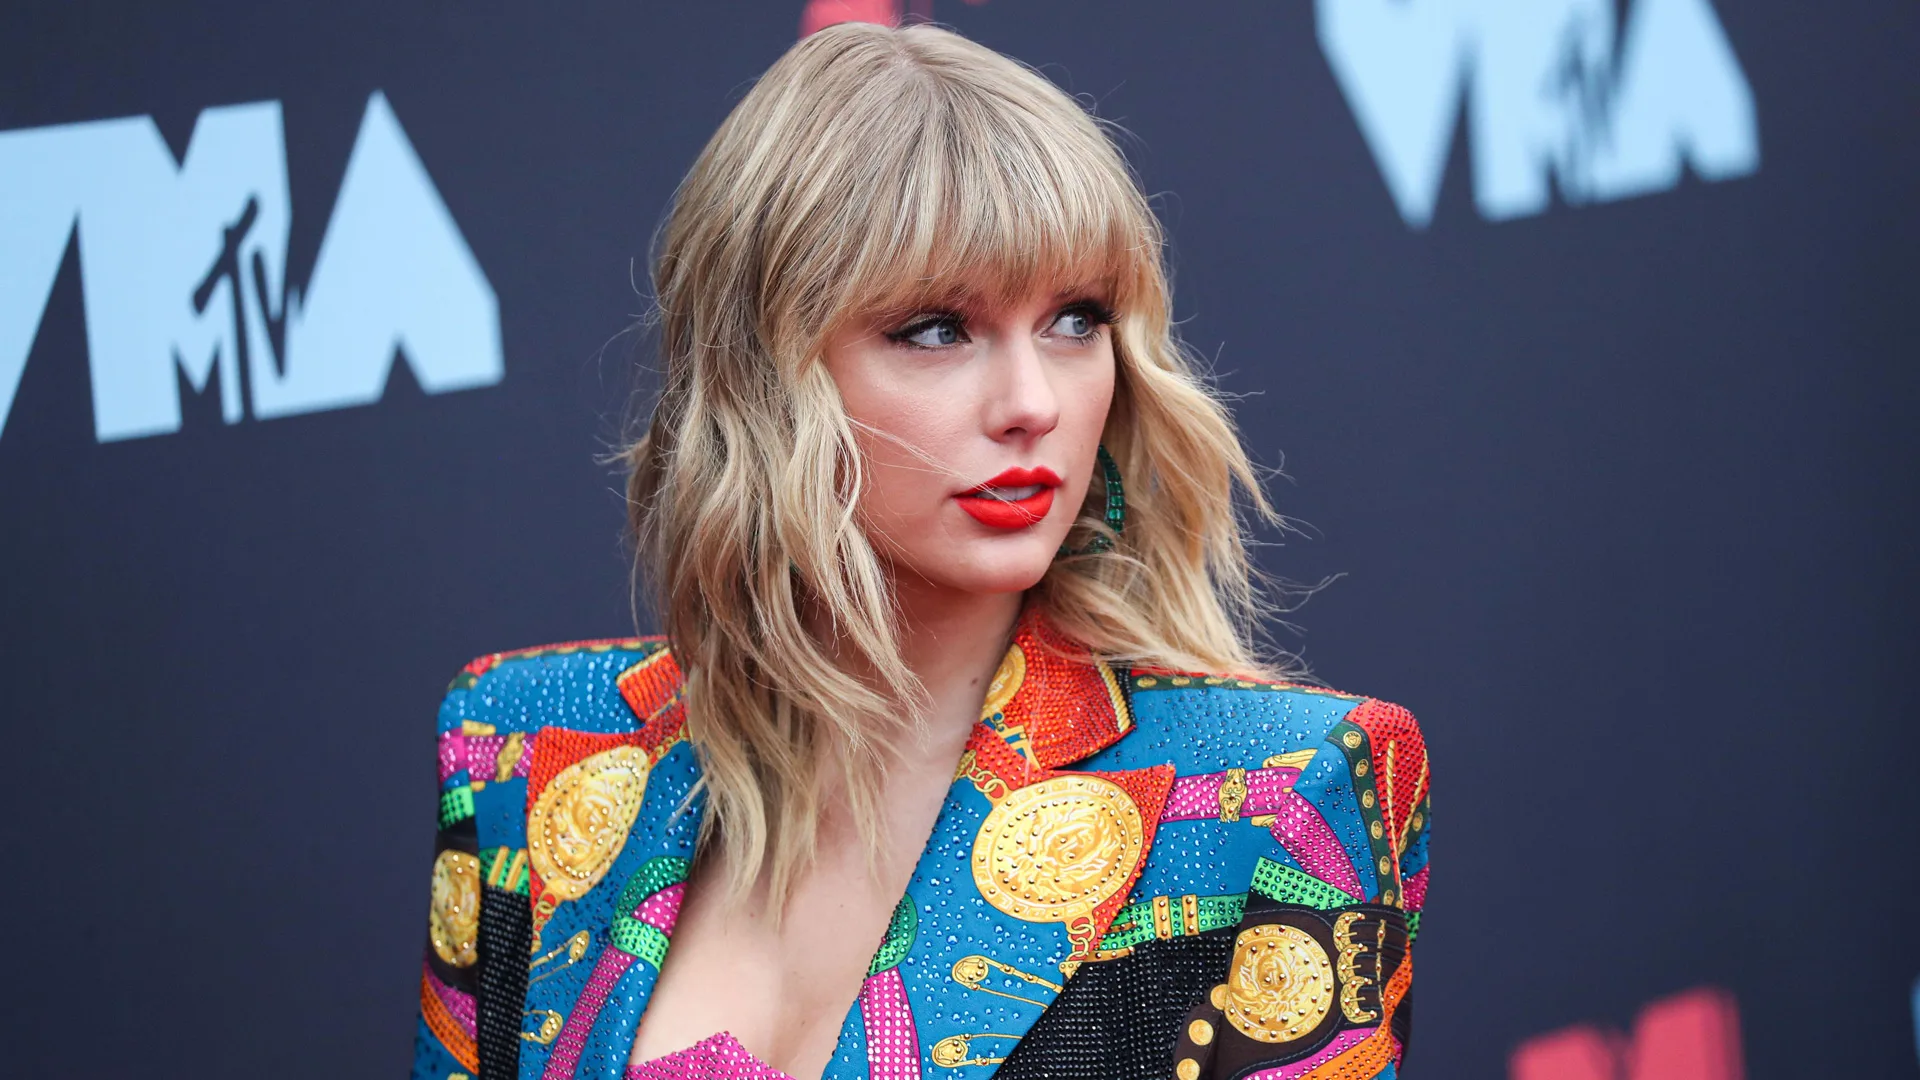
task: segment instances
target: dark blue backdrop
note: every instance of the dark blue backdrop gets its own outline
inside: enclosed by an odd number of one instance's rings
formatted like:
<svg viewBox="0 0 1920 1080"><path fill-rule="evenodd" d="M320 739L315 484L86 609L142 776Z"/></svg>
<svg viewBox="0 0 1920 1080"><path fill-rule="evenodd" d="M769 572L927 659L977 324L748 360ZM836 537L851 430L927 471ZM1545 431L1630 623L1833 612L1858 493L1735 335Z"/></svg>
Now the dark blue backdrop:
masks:
<svg viewBox="0 0 1920 1080"><path fill-rule="evenodd" d="M1625 1026L1643 1002L1699 983L1728 987L1740 1002L1750 1077L1915 1076L1908 986L1920 968L1914 735L1907 674L1917 643L1916 512L1920 9L1904 0L1833 4L1720 0L1718 14L1756 106L1760 163L1753 175L1490 221L1477 207L1468 124L1454 131L1430 225L1405 222L1317 37L1314 4L940 3L933 15L1044 70L1135 133L1130 152L1171 229L1185 332L1216 363L1255 454L1287 470L1274 495L1312 534L1265 550L1267 568L1298 580L1345 574L1295 615L1306 657L1330 683L1404 702L1423 718L1438 787L1435 874L1420 946L1415 1076L1501 1077L1512 1046L1581 1020ZM0 621L9 960L0 1018L13 1075L376 1076L407 1067L433 828L432 717L443 683L469 656L506 647L631 632L618 479L600 464L637 381L628 338L647 242L675 182L740 91L795 38L801 3L564 6L468 2L164 5L73 1L0 14L0 130L149 115L178 155L205 107L279 100L293 210L285 266L296 283L313 269L370 94L382 90L498 299L504 374L493 386L429 395L402 363L377 405L223 424L218 392L185 393L177 433L96 442L86 320L137 316L86 309L79 247L66 249L0 438Z"/></svg>

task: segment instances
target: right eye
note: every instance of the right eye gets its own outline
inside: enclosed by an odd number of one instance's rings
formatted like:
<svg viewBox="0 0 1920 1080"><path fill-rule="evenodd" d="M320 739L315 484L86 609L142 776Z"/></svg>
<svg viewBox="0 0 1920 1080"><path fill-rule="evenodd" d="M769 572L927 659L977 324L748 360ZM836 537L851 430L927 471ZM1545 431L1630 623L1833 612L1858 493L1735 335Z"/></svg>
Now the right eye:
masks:
<svg viewBox="0 0 1920 1080"><path fill-rule="evenodd" d="M961 320L954 315L937 315L916 320L887 335L894 341L914 347L932 349L952 346L966 339Z"/></svg>

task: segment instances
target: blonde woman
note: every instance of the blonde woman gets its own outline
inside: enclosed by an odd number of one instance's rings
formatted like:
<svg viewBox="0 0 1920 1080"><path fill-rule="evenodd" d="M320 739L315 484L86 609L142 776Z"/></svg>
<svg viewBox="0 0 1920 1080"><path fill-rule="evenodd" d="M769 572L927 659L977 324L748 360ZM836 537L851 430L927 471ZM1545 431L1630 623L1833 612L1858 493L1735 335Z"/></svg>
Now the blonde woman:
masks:
<svg viewBox="0 0 1920 1080"><path fill-rule="evenodd" d="M414 1075L570 1078L1369 1077L1394 1074L1408 1039L1410 952L1427 881L1427 754L1413 718L1396 706L1288 682L1248 647L1257 603L1236 505L1267 509L1230 422L1174 341L1159 227L1112 142L1077 104L1035 72L942 30L845 24L796 44L736 106L680 186L654 268L665 382L645 436L630 452L632 517L665 638L593 642L492 655L468 665L441 707L441 816Z"/></svg>

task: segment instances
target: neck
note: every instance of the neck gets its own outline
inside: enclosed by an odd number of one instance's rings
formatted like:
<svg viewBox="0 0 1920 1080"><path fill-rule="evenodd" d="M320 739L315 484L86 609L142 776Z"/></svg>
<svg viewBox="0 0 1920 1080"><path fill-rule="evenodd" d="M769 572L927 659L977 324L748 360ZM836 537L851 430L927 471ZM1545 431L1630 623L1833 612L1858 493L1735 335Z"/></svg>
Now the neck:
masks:
<svg viewBox="0 0 1920 1080"><path fill-rule="evenodd" d="M927 752L944 757L955 757L976 723L986 690L1006 651L1024 597L1021 593L976 594L940 589L922 581L895 580L895 593L901 616L901 651L903 660L926 689L929 704Z"/></svg>

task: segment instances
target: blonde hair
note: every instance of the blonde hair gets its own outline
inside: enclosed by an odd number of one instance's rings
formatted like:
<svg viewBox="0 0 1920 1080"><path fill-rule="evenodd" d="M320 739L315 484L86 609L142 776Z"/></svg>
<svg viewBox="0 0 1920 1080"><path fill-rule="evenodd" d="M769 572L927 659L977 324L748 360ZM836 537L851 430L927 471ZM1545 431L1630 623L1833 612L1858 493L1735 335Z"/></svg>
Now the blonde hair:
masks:
<svg viewBox="0 0 1920 1080"><path fill-rule="evenodd" d="M1238 510L1272 516L1230 420L1174 337L1160 226L1117 149L1088 112L1034 70L940 28L849 23L822 30L793 46L732 110L679 187L654 263L663 377L648 430L628 452L630 513L658 613L684 676L687 731L704 764L709 830L736 896L765 870L778 897L814 849L824 767L837 764L856 823L876 845L886 745L916 728L924 694L901 659L896 615L883 566L855 518L864 475L854 431L819 355L825 336L851 319L910 313L962 292L1012 300L1041 287L1100 284L1115 311L1116 391L1103 439L1125 478L1128 521L1109 552L1058 558L1030 596L1060 630L1106 656L1175 669L1260 673L1249 643L1260 613ZM1103 532L1104 484L1096 476L1069 543Z"/></svg>

